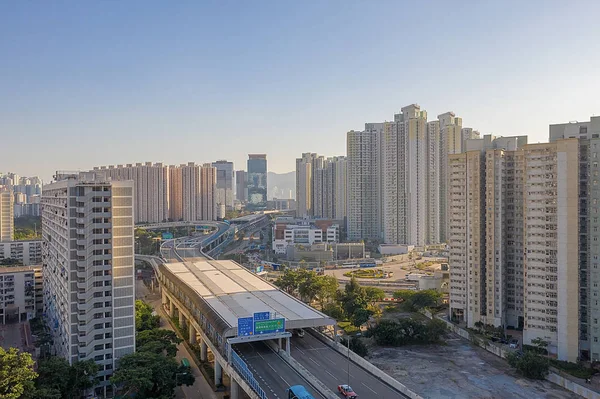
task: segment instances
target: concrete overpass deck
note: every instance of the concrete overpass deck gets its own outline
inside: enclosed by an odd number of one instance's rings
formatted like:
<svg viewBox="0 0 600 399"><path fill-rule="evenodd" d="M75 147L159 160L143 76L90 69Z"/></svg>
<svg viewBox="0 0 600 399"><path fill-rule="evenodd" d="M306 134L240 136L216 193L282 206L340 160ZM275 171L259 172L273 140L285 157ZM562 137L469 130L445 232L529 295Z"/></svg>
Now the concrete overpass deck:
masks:
<svg viewBox="0 0 600 399"><path fill-rule="evenodd" d="M164 275L169 275L181 282L180 287L189 297L195 297L205 314L210 315L212 325L217 328L224 338L237 336L238 318L252 317L254 313L263 312L268 312L275 318L286 318L286 330L334 325L335 320L282 291L270 283L260 278L231 260L212 260L196 258L177 263L168 263L160 266L161 271Z"/></svg>

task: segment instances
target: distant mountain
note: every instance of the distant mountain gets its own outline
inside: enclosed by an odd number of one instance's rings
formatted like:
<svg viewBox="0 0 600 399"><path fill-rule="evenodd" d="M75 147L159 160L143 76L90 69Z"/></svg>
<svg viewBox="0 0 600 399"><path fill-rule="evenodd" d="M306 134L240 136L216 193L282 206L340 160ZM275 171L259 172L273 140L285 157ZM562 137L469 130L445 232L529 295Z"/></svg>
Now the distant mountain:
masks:
<svg viewBox="0 0 600 399"><path fill-rule="evenodd" d="M272 172L268 172L267 180L268 190L268 199L276 198L283 199L291 198L295 199L295 191L296 187L295 178L295 171L279 174Z"/></svg>

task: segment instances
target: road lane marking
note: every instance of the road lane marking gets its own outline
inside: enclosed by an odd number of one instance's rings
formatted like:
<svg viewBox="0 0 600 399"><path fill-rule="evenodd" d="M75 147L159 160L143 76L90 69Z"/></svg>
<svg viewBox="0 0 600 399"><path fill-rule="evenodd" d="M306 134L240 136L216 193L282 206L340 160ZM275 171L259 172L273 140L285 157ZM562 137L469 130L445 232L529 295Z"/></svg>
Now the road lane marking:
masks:
<svg viewBox="0 0 600 399"><path fill-rule="evenodd" d="M377 392L375 391L367 385L361 382L361 384L367 388L368 389L375 394L377 394Z"/></svg>
<svg viewBox="0 0 600 399"><path fill-rule="evenodd" d="M320 364L310 357L309 358L310 360L318 366L320 366Z"/></svg>
<svg viewBox="0 0 600 399"><path fill-rule="evenodd" d="M324 357L324 358L333 364L336 365L337 363L326 357Z"/></svg>
<svg viewBox="0 0 600 399"><path fill-rule="evenodd" d="M332 377L335 379L336 378L332 373L327 370L325 370L326 372L327 373Z"/></svg>

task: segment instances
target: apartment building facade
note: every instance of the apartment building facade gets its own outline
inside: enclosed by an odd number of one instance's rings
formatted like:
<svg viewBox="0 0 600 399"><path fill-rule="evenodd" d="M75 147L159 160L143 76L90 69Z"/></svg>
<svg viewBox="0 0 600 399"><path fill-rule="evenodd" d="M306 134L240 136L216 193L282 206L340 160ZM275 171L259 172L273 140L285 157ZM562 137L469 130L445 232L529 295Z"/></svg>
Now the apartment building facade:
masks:
<svg viewBox="0 0 600 399"><path fill-rule="evenodd" d="M23 241L14 241L0 242L0 260L12 259L16 261L21 265L25 266L38 265L42 263L42 240L25 240Z"/></svg>
<svg viewBox="0 0 600 399"><path fill-rule="evenodd" d="M114 180L130 180L134 182L135 199L134 216L135 223L158 223L167 221L169 217L170 200L169 167L160 163L145 162L147 163L141 163L121 165L113 165L96 167L92 170L102 172L108 177Z"/></svg>
<svg viewBox="0 0 600 399"><path fill-rule="evenodd" d="M549 129L550 143L562 139L573 138L579 140L579 183L578 200L579 228L578 232L579 238L579 341L580 358L595 361L600 360L600 327L598 323L600 312L600 306L598 300L600 296L600 168L600 117L592 117L588 122L573 122L551 125Z"/></svg>
<svg viewBox="0 0 600 399"><path fill-rule="evenodd" d="M28 320L41 315L43 309L42 274L42 268L39 266L22 266L0 267L0 321L3 325L8 323L21 322Z"/></svg>
<svg viewBox="0 0 600 399"><path fill-rule="evenodd" d="M0 186L0 241L12 241L14 237L14 202L13 193L11 188L7 186Z"/></svg>
<svg viewBox="0 0 600 399"><path fill-rule="evenodd" d="M247 172L243 170L239 170L235 172L236 186L236 199L242 203L245 203L247 200L247 180L248 182Z"/></svg>
<svg viewBox="0 0 600 399"><path fill-rule="evenodd" d="M112 389L109 379L119 358L135 351L134 220L134 183L130 181L116 181L99 172L57 173L55 182L44 186L42 201L42 259L44 290L44 313L54 339L53 349L56 355L63 357L70 362L92 359L100 366L99 382L95 393L99 395L109 395Z"/></svg>
<svg viewBox="0 0 600 399"><path fill-rule="evenodd" d="M266 154L249 154L247 164L247 194L248 198L247 205L247 210L256 211L265 210L267 205L267 194L268 190L267 179L267 163Z"/></svg>
<svg viewBox="0 0 600 399"><path fill-rule="evenodd" d="M484 141L480 149L449 156L449 188L450 306L451 317L466 322L469 327L474 327L477 322L499 326L522 328L524 344L530 344L533 339L540 338L548 342L548 350L562 360L575 361L579 356L579 330L580 296L572 293L579 293L580 277L580 262L578 198L580 191L579 174L580 145L576 139L560 140L549 143L524 145L518 149L518 138L503 138L495 143L496 148L487 148Z"/></svg>
<svg viewBox="0 0 600 399"><path fill-rule="evenodd" d="M382 176L379 172L381 163L380 158L380 142L383 128L383 124L365 124L365 131L348 131L347 136L347 235L349 240L357 241L363 239L378 240L382 238L381 217L382 213L381 198Z"/></svg>
<svg viewBox="0 0 600 399"><path fill-rule="evenodd" d="M212 163L212 165L215 169L216 173L216 194L215 199L216 203L225 205L227 210L232 210L234 205L235 192L234 179L234 163L224 160L220 160Z"/></svg>

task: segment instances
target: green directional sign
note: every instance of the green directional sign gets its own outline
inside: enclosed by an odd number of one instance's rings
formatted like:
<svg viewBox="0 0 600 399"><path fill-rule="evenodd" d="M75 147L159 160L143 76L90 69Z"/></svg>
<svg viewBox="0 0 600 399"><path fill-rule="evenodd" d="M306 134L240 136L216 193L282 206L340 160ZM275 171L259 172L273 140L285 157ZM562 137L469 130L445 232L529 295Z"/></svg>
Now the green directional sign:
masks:
<svg viewBox="0 0 600 399"><path fill-rule="evenodd" d="M278 318L280 319L260 320L254 322L254 334L257 335L262 334L266 334L280 332L285 332L285 318Z"/></svg>

